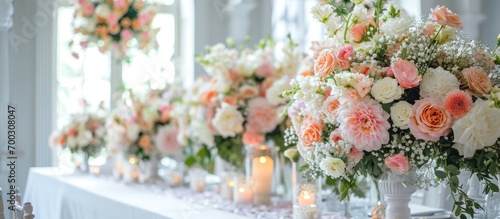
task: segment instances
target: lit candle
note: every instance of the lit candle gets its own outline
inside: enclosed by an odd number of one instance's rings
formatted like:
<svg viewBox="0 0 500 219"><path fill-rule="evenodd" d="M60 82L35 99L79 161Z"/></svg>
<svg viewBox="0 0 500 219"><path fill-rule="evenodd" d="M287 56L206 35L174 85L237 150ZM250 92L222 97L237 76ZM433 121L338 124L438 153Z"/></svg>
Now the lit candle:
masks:
<svg viewBox="0 0 500 219"><path fill-rule="evenodd" d="M252 202L252 191L248 188L246 184L242 183L237 187L237 191L235 191L234 196L234 201L238 203L248 203Z"/></svg>
<svg viewBox="0 0 500 219"><path fill-rule="evenodd" d="M174 186L180 185L181 183L181 177L177 174L175 173L172 175L171 184Z"/></svg>
<svg viewBox="0 0 500 219"><path fill-rule="evenodd" d="M231 200L233 199L234 182L235 181L231 179L227 181L223 183L222 182L221 191L221 195L225 198Z"/></svg>
<svg viewBox="0 0 500 219"><path fill-rule="evenodd" d="M201 181L192 181L190 185L191 185L191 189L196 192L200 193L204 192L205 186L205 182Z"/></svg>
<svg viewBox="0 0 500 219"><path fill-rule="evenodd" d="M124 162L123 167L123 179L127 182L137 182L139 177L139 173L138 164L137 166L138 159L134 157L130 157L129 160Z"/></svg>
<svg viewBox="0 0 500 219"><path fill-rule="evenodd" d="M298 199L298 205L303 206L307 206L314 205L316 200L314 192L313 192L306 190L301 192L300 193Z"/></svg>
<svg viewBox="0 0 500 219"><path fill-rule="evenodd" d="M273 170L274 166L274 162L271 157L267 156L261 156L253 158L252 165L252 175L254 182L254 189L253 187L254 195L254 204L270 204L271 192L271 186Z"/></svg>
<svg viewBox="0 0 500 219"><path fill-rule="evenodd" d="M100 171L99 167L95 166L94 167L90 167L90 171L92 174L99 175Z"/></svg>

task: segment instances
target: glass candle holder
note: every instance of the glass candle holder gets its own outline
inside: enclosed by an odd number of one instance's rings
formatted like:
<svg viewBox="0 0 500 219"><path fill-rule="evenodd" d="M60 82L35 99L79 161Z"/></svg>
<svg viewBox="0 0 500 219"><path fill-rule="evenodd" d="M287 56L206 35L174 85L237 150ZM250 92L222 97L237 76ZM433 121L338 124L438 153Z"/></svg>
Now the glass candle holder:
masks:
<svg viewBox="0 0 500 219"><path fill-rule="evenodd" d="M220 189L220 193L222 197L229 200L233 200L233 195L235 184L235 174L232 172L227 172L222 175L221 180Z"/></svg>
<svg viewBox="0 0 500 219"><path fill-rule="evenodd" d="M196 192L200 193L204 192L205 188L206 184L205 186L206 171L200 168L194 168L189 171L190 182L190 186L191 190Z"/></svg>
<svg viewBox="0 0 500 219"><path fill-rule="evenodd" d="M252 180L253 203L259 205L266 205L271 204L272 191L273 175L275 168L276 161L274 160L276 156L276 152L275 148L264 145L253 145L249 146L246 146L246 152L245 169L247 181Z"/></svg>
<svg viewBox="0 0 500 219"><path fill-rule="evenodd" d="M309 175L308 171L298 171L298 164L294 162L292 164L292 171L293 203L293 215L294 219L316 219L320 217L320 208L322 199L321 196L321 178L319 177L315 179Z"/></svg>
<svg viewBox="0 0 500 219"><path fill-rule="evenodd" d="M251 183L251 180L247 179L246 175L240 174L239 175L235 175L233 178L235 184L233 188L233 201L236 203L252 203L253 201L253 195Z"/></svg>
<svg viewBox="0 0 500 219"><path fill-rule="evenodd" d="M138 167L139 160L137 157L132 155L133 156L129 156L127 160L124 160L123 164L122 162L123 174L123 180L126 182L138 182L139 174L139 165Z"/></svg>

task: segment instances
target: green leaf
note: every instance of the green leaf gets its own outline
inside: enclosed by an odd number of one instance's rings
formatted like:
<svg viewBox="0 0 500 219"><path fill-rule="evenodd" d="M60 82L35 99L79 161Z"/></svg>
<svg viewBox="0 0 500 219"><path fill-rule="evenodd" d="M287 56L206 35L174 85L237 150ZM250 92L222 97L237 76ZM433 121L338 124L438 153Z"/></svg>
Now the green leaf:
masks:
<svg viewBox="0 0 500 219"><path fill-rule="evenodd" d="M499 192L499 187L496 185L492 183L493 184L490 184L491 191L495 192Z"/></svg>
<svg viewBox="0 0 500 219"><path fill-rule="evenodd" d="M186 158L184 162L186 166L191 167L197 162L196 158L194 156L190 156Z"/></svg>
<svg viewBox="0 0 500 219"><path fill-rule="evenodd" d="M443 179L447 178L447 173L446 173L443 171L439 170L435 170L435 175L441 179Z"/></svg>
<svg viewBox="0 0 500 219"><path fill-rule="evenodd" d="M459 178L456 176L451 176L450 179L450 183L451 181L452 185L457 186L459 185Z"/></svg>
<svg viewBox="0 0 500 219"><path fill-rule="evenodd" d="M462 210L461 212L462 209L459 207L457 207L455 211L455 215L457 216L461 214Z"/></svg>
<svg viewBox="0 0 500 219"><path fill-rule="evenodd" d="M298 168L299 173L300 172L301 172L305 170L309 169L309 165L307 164L305 164L301 166Z"/></svg>
<svg viewBox="0 0 500 219"><path fill-rule="evenodd" d="M452 171L459 171L457 167L453 165L448 165L446 168L447 170L451 172Z"/></svg>
<svg viewBox="0 0 500 219"><path fill-rule="evenodd" d="M333 178L329 176L327 176L326 179L325 183L328 185L331 185L332 186L336 184L335 180Z"/></svg>

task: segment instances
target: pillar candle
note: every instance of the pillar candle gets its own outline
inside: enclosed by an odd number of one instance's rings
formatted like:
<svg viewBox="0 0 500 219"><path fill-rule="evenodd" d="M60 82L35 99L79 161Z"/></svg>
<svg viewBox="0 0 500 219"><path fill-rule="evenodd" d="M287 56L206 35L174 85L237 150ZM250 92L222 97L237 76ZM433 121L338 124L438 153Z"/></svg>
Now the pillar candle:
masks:
<svg viewBox="0 0 500 219"><path fill-rule="evenodd" d="M271 193L272 173L273 175L274 162L272 158L268 156L261 156L253 158L252 163L252 176L254 183L253 187L254 195L254 204L270 204Z"/></svg>
<svg viewBox="0 0 500 219"><path fill-rule="evenodd" d="M248 187L246 184L242 183L236 188L234 195L234 201L238 203L251 203L252 201L252 192Z"/></svg>

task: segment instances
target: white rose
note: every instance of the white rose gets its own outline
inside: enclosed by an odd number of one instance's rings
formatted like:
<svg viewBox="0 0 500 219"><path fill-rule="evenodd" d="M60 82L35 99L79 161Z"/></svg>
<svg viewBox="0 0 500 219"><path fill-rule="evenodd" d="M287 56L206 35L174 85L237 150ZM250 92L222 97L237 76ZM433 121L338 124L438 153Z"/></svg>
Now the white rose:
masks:
<svg viewBox="0 0 500 219"><path fill-rule="evenodd" d="M323 159L320 163L320 167L324 172L326 174L332 177L333 178L338 178L344 175L345 171L346 165L341 159L328 157L330 158L328 158Z"/></svg>
<svg viewBox="0 0 500 219"><path fill-rule="evenodd" d="M331 5L327 4L323 5L316 5L311 8L311 13L312 13L314 18L318 20L319 22L326 23L329 19L329 18L333 16L333 9Z"/></svg>
<svg viewBox="0 0 500 219"><path fill-rule="evenodd" d="M222 137L234 137L235 135L243 132L243 124L244 120L243 116L240 111L238 111L236 107L228 104L223 104L221 108L217 109L217 111L212 122L212 124L218 132Z"/></svg>
<svg viewBox="0 0 500 219"><path fill-rule="evenodd" d="M271 87L266 90L266 96L265 96L267 100L271 105L275 106L279 105L284 104L287 102L288 98L283 98L279 96L285 91L290 90L293 88L290 84L290 78L286 77L281 78L281 79L274 82Z"/></svg>
<svg viewBox="0 0 500 219"><path fill-rule="evenodd" d="M401 129L408 129L408 122L411 116L412 112L412 105L405 101L400 101L393 105L390 109L390 116L394 126L398 127Z"/></svg>
<svg viewBox="0 0 500 219"><path fill-rule="evenodd" d="M193 136L193 137L203 144L208 145L206 146L210 147L214 146L214 137L210 130L210 129L205 121L195 121L191 124L191 128Z"/></svg>
<svg viewBox="0 0 500 219"><path fill-rule="evenodd" d="M455 121L452 127L454 135L454 142L456 143L453 147L457 149L460 153L462 155L467 158L473 156L476 151L495 144L500 136L500 109L493 107L493 101L489 100L485 101L481 99L477 99L472 108L466 115Z"/></svg>
<svg viewBox="0 0 500 219"><path fill-rule="evenodd" d="M445 70L441 67L435 69L429 68L424 75L420 84L420 96L423 98L433 98L438 100L443 101L448 93L455 90L459 89L460 84L457 78L453 74Z"/></svg>
<svg viewBox="0 0 500 219"><path fill-rule="evenodd" d="M95 14L99 17L107 19L109 16L111 12L111 11L108 5L104 4L99 4L95 10Z"/></svg>
<svg viewBox="0 0 500 219"><path fill-rule="evenodd" d="M402 94L404 93L404 89L397 83L397 80L389 77L384 78L376 81L373 85L371 91L371 95L378 101L384 103L388 103L392 102L397 99L401 98Z"/></svg>

